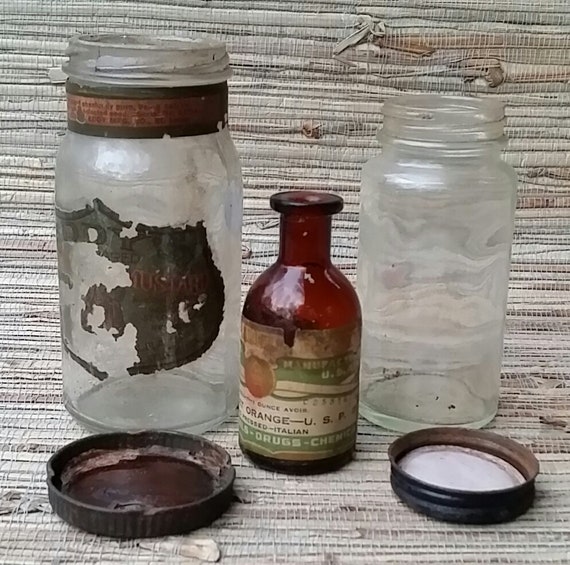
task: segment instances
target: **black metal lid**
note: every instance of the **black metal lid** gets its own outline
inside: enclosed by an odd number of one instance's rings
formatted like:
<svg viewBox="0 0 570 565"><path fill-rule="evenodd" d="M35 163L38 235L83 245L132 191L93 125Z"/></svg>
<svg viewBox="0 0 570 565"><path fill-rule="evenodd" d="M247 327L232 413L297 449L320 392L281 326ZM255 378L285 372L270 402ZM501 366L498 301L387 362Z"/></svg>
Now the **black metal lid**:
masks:
<svg viewBox="0 0 570 565"><path fill-rule="evenodd" d="M229 454L222 448L204 438L179 433L150 431L137 433L115 433L91 436L66 445L53 455L47 465L47 482L50 502L56 514L69 523L88 532L114 537L127 538L151 537L185 533L211 523L227 509L231 502L235 473Z"/></svg>
<svg viewBox="0 0 570 565"><path fill-rule="evenodd" d="M539 472L539 462L528 449L514 441L490 432L448 427L425 429L409 433L394 441L387 452L391 463L391 483L394 491L400 499L416 510L439 520L460 523L487 524L509 521L524 513L532 504L535 492L535 479Z"/></svg>

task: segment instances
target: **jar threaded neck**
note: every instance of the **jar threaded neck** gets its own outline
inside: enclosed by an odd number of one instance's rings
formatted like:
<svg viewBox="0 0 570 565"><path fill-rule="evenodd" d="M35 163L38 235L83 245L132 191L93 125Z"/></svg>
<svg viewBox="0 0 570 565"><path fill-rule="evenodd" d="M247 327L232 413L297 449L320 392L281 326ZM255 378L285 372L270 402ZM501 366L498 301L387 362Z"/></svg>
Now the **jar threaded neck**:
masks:
<svg viewBox="0 0 570 565"><path fill-rule="evenodd" d="M227 51L224 43L216 40L199 38L195 39L169 38L128 35L83 35L72 38L66 51L69 60L63 65L64 72L75 82L85 85L95 86L99 85L112 86L158 88L184 87L223 83L231 76Z"/></svg>
<svg viewBox="0 0 570 565"><path fill-rule="evenodd" d="M450 144L498 141L503 140L504 130L504 105L496 99L455 96L423 95L405 95L386 100L383 108L384 124L379 136L413 144L445 145Z"/></svg>

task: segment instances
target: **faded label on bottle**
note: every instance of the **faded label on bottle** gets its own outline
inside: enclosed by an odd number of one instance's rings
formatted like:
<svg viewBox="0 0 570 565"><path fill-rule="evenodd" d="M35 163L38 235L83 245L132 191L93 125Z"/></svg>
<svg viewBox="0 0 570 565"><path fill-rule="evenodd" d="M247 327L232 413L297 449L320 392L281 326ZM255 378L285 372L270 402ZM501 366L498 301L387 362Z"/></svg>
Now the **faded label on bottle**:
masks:
<svg viewBox="0 0 570 565"><path fill-rule="evenodd" d="M184 365L200 357L210 348L218 335L224 312L224 283L220 272L214 263L203 221L182 227L154 227L121 220L118 215L96 198L91 206L72 212L56 210L63 345L73 360L99 379L124 374L147 374Z"/></svg>
<svg viewBox="0 0 570 565"><path fill-rule="evenodd" d="M324 330L297 330L292 347L285 343L283 330L258 324L242 317L242 352L240 386L240 409L239 432L241 445L260 455L283 460L302 461L324 459L351 450L355 444L358 412L360 344L360 327L356 325Z"/></svg>

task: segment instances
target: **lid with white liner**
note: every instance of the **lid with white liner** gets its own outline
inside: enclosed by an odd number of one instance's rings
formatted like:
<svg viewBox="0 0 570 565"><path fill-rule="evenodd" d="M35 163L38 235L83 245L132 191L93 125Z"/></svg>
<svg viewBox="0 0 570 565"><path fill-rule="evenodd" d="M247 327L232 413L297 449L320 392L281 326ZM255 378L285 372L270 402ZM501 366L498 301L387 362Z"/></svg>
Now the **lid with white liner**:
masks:
<svg viewBox="0 0 570 565"><path fill-rule="evenodd" d="M514 441L496 434L485 431L446 427L424 429L407 434L394 441L389 449L388 454L391 464L391 482L393 490L401 500L416 510L437 519L459 523L485 524L509 521L526 512L533 502L535 491L535 480L539 471L538 461L528 449Z"/></svg>

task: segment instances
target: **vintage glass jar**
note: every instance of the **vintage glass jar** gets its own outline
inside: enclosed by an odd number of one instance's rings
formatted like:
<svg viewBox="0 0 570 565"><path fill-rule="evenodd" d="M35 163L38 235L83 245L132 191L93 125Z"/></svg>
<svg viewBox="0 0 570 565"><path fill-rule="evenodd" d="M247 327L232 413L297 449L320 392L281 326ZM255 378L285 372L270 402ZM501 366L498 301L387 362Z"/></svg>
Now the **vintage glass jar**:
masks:
<svg viewBox="0 0 570 565"><path fill-rule="evenodd" d="M382 155L371 159L364 167L362 178L358 273L358 287L363 309L363 333L361 375L361 414L370 421L393 430L406 431L434 425L480 427L492 420L497 410L516 193L516 177L512 168L502 161L504 108L497 100L425 95L396 97L384 103L384 123L381 131Z"/></svg>
<svg viewBox="0 0 570 565"><path fill-rule="evenodd" d="M156 39L134 36L85 36L72 39L68 48L67 85L68 129L58 153L56 169L56 208L63 357L64 402L71 415L92 430L131 430L155 428L201 432L222 421L237 405L237 368L239 364L239 333L242 187L239 161L227 127L227 80L230 75L228 55L223 43L207 40Z"/></svg>

